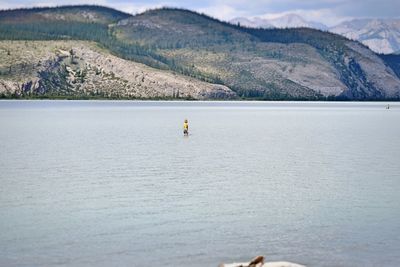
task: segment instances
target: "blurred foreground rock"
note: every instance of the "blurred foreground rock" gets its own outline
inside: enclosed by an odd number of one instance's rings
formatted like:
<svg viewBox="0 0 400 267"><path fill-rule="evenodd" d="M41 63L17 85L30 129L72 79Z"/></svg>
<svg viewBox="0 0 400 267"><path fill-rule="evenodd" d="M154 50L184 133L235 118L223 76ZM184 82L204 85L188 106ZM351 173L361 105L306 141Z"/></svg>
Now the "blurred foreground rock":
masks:
<svg viewBox="0 0 400 267"><path fill-rule="evenodd" d="M282 262L264 262L264 257L262 256L257 256L257 257L251 260L250 262L240 263L220 264L219 267L305 267L304 265L296 264L297 263L286 262L280 261Z"/></svg>

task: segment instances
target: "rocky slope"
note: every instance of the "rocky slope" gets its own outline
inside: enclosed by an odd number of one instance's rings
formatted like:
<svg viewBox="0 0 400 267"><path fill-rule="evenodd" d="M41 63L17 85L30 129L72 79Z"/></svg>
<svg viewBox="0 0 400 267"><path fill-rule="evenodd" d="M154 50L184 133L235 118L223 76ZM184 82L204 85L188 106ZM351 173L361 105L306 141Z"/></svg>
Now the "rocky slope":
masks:
<svg viewBox="0 0 400 267"><path fill-rule="evenodd" d="M235 97L235 93L225 86L207 83L188 77L169 72L156 69L111 55L108 51L100 48L94 43L78 41L0 41L0 94L9 95L39 96L43 95L57 97L96 97L119 98L192 98L196 99L229 98Z"/></svg>
<svg viewBox="0 0 400 267"><path fill-rule="evenodd" d="M313 100L336 99L365 100L400 99L400 81L394 70L397 65L392 57L389 65L386 58L378 56L361 44L337 35L307 28L285 29L258 29L241 27L227 23L187 10L167 8L152 10L133 16L103 7L73 6L57 8L42 8L27 10L0 11L0 40L25 40L17 44L21 47L11 53L12 45L4 41L0 63L0 80L3 85L3 94L11 95L14 87L21 94L30 94L46 96L62 95L140 98L168 97L205 98L227 98L236 97L258 99L300 99ZM14 58L27 58L29 53L40 55L40 50L47 50L46 59L36 55L33 61L8 60ZM38 40L45 40L39 49L32 49ZM75 45L67 40L86 40ZM66 48L53 47L63 41ZM54 50L60 50L56 56Z"/></svg>
<svg viewBox="0 0 400 267"><path fill-rule="evenodd" d="M393 53L400 50L400 19L360 19L344 22L334 27L330 28L330 31L340 34L349 38L353 40L357 40L368 46L369 48L378 53L388 54Z"/></svg>
<svg viewBox="0 0 400 267"><path fill-rule="evenodd" d="M120 21L116 26L120 38L127 40L137 40L144 44L157 47L161 54L185 66L191 66L197 70L218 78L241 95L269 99L316 99L330 96L351 99L379 99L400 97L400 81L393 71L377 56L360 44L332 34L310 29L249 29L223 23L189 11L174 9L164 9L151 11Z"/></svg>
<svg viewBox="0 0 400 267"><path fill-rule="evenodd" d="M400 19L356 19L342 22L332 27L328 27L321 23L306 20L300 16L295 14L288 14L272 19L267 19L258 17L250 18L241 17L230 20L230 23L235 24L239 24L243 26L257 28L295 28L304 27L323 30L328 30L331 32L339 34L352 40L356 40L367 46L376 53L386 54L397 53L400 49Z"/></svg>

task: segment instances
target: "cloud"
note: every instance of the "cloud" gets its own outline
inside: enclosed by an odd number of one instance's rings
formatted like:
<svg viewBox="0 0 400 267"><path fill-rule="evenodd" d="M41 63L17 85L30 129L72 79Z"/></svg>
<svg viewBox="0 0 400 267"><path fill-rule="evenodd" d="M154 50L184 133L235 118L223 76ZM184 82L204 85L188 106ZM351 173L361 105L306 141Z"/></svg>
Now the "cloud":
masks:
<svg viewBox="0 0 400 267"><path fill-rule="evenodd" d="M110 4L107 5L109 6L125 12L127 13L134 14L141 13L147 10L155 8L160 8L166 6L168 6L169 5L165 3L151 4L132 3L118 2L113 2L112 5Z"/></svg>
<svg viewBox="0 0 400 267"><path fill-rule="evenodd" d="M220 19L224 20L228 20L235 17L244 16L245 16L249 15L236 9L231 6L227 5L221 5L219 6L213 6L204 8L200 8L195 11L197 11L201 13L204 13L210 16Z"/></svg>

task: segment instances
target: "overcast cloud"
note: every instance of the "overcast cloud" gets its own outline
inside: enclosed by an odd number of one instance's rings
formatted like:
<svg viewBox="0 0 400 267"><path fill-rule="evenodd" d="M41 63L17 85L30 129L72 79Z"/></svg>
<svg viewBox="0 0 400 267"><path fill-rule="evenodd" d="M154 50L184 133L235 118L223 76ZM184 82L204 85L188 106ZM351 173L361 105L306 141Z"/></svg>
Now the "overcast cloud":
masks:
<svg viewBox="0 0 400 267"><path fill-rule="evenodd" d="M324 23L330 26L338 23L341 21L356 18L400 18L400 0L355 0L351 1L341 0L252 0L206 0L202 1L162 0L135 1L121 0L112 1L110 0L61 0L51 1L43 0L39 1L29 0L0 0L0 8L4 9L21 7L44 6L51 6L73 4L95 4L108 6L134 14L145 10L151 8L166 6L171 7L180 7L202 12L220 19L227 20L240 16L249 17L254 17L256 16L270 18L276 17L280 15L292 13L299 14L307 19Z"/></svg>

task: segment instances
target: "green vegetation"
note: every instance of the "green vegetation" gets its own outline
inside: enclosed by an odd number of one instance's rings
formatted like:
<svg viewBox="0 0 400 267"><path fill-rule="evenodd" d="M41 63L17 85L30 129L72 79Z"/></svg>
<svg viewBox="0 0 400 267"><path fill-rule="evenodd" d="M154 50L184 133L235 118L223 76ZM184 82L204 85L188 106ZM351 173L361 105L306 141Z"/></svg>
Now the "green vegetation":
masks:
<svg viewBox="0 0 400 267"><path fill-rule="evenodd" d="M352 55L353 51L345 44L351 41L337 35L312 29L252 29L226 23L192 11L168 8L152 10L136 16L99 6L67 6L54 8L37 8L0 11L0 40L85 40L95 42L119 57L148 65L155 68L172 71L204 81L226 85L233 89L241 98L282 100L284 99L319 100L346 99L379 99L385 96L369 81L360 64ZM319 64L324 66L322 60L316 61L316 52L332 67L348 90L339 96L326 96L289 77L294 70L314 64ZM59 69L56 73L41 72L42 87L46 87L49 94L58 90L57 94L63 96L73 94L64 86L67 70ZM398 56L381 56L399 77L400 70ZM11 65L9 69L0 69L0 76L11 75L13 71ZM84 81L85 74L81 72L80 81ZM71 64L75 57L71 52ZM257 58L256 64L251 62Z"/></svg>
<svg viewBox="0 0 400 267"><path fill-rule="evenodd" d="M391 54L387 55L381 54L380 57L384 60L387 65L391 67L391 68L400 79L400 55L398 54Z"/></svg>
<svg viewBox="0 0 400 267"><path fill-rule="evenodd" d="M35 16L33 21L27 20L10 19L11 14L23 16L27 13L48 12L54 12L54 9L48 8L34 8L30 9L23 9L15 11L0 11L0 40L85 40L97 42L116 55L122 58L142 63L160 69L169 69L185 75L209 82L220 82L219 78L207 73L202 73L190 66L185 66L177 64L174 59L166 57L157 52L157 47L153 45L141 45L136 42L120 40L114 34L115 29L110 25L100 23L64 20L58 20L55 18L41 18L39 21ZM84 6L95 13L99 8L103 12L113 12L108 17L116 18L130 16L126 14L121 16L116 10L94 6ZM79 7L72 6L57 8L57 12L63 14L69 14L79 9Z"/></svg>
<svg viewBox="0 0 400 267"><path fill-rule="evenodd" d="M131 15L111 8L95 5L66 5L68 6L48 7L22 8L18 9L4 10L0 10L0 21L4 23L26 23L39 21L60 20L67 22L75 21L86 22L92 22L101 23L106 25L117 22L126 18L131 17Z"/></svg>

